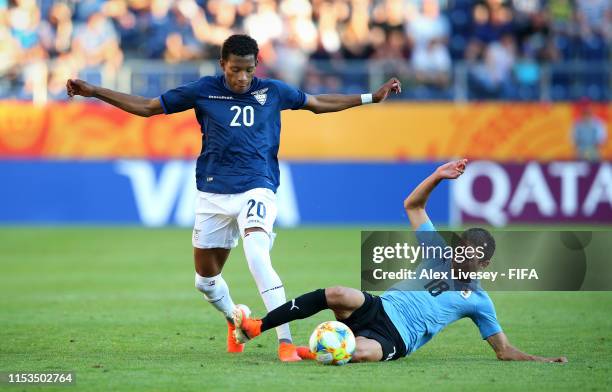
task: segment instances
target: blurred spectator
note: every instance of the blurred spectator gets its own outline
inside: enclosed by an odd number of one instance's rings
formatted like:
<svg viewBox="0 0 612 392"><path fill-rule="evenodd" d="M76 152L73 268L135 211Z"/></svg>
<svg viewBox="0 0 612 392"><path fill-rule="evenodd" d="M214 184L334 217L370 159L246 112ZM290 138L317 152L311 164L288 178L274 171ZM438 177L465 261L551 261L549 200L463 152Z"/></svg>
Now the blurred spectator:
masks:
<svg viewBox="0 0 612 392"><path fill-rule="evenodd" d="M588 99L582 99L578 105L579 117L574 124L573 129L573 139L576 150L577 158L592 161L599 160L600 155L599 148L606 140L607 136L607 131L605 125L595 114L591 104Z"/></svg>
<svg viewBox="0 0 612 392"><path fill-rule="evenodd" d="M402 30L390 30L385 37L384 33L381 37L381 42L376 42L375 47L375 52L372 57L381 61L390 60L388 61L404 62L409 59L411 55L411 51L409 43Z"/></svg>
<svg viewBox="0 0 612 392"><path fill-rule="evenodd" d="M276 60L273 66L278 77L293 85L301 85L308 62L310 54L316 50L318 42L318 32L312 18L312 6L308 0L283 0L280 4L280 11L285 21L285 31L281 40L275 45L276 53Z"/></svg>
<svg viewBox="0 0 612 392"><path fill-rule="evenodd" d="M559 56L557 51L554 46L550 20L550 14L544 10L538 10L537 12L526 15L521 26L517 26L516 36L518 40L518 44L527 52L534 55L534 57L541 61L553 61L557 60Z"/></svg>
<svg viewBox="0 0 612 392"><path fill-rule="evenodd" d="M415 47L426 47L431 40L437 40L440 42L447 42L450 29L449 23L445 16L440 13L439 4L438 0L422 0L422 11L414 8L409 8L409 18L407 26L407 34L411 39Z"/></svg>
<svg viewBox="0 0 612 392"><path fill-rule="evenodd" d="M191 24L195 37L201 42L208 46L205 49L205 57L212 58L216 57L223 42L227 37L237 32L234 27L238 17L238 10L235 2L227 0L211 0L206 3L206 12L203 10L197 10L191 20Z"/></svg>
<svg viewBox="0 0 612 392"><path fill-rule="evenodd" d="M281 12L286 22L284 38L280 42L281 46L283 41L292 41L295 47L304 52L308 55L316 49L318 34L317 30L312 18L312 7L309 1L305 0L282 0L280 7Z"/></svg>
<svg viewBox="0 0 612 392"><path fill-rule="evenodd" d="M327 54L332 53L337 53L341 47L341 43L338 26L337 27L338 19L336 9L331 2L326 1L320 6L318 32L319 36L320 50L317 50L321 57L328 57Z"/></svg>
<svg viewBox="0 0 612 392"><path fill-rule="evenodd" d="M39 28L38 33L42 46L46 50L50 57L55 57L59 55L70 51L71 43L71 38L73 33L72 12L68 5L62 2L58 2L53 4L49 12L48 19L42 21Z"/></svg>
<svg viewBox="0 0 612 392"><path fill-rule="evenodd" d="M17 0L16 7L9 9L8 20L12 36L17 40L21 52L20 61L23 63L28 63L45 59L48 55L40 43L38 31L40 20L40 12L33 0Z"/></svg>
<svg viewBox="0 0 612 392"><path fill-rule="evenodd" d="M301 85L303 76L309 59L308 53L301 49L297 35L293 34L287 40L287 41L277 47L276 52L276 60L274 67L279 78L292 85Z"/></svg>
<svg viewBox="0 0 612 392"><path fill-rule="evenodd" d="M368 4L368 0L352 0L352 13L348 24L344 30L342 36L342 42L341 51L343 58L351 60L365 60L371 57L374 53L374 49L371 44L369 34L369 27Z"/></svg>
<svg viewBox="0 0 612 392"><path fill-rule="evenodd" d="M166 45L166 49L163 56L165 61L169 63L177 63L192 60L198 57L198 53L197 49L193 47L188 45L188 43L184 42L182 35L178 32L172 32L167 36L165 44Z"/></svg>
<svg viewBox="0 0 612 392"><path fill-rule="evenodd" d="M426 47L417 46L412 57L412 64L417 81L431 88L443 90L447 88L450 82L451 64L450 54L448 50L441 41L436 39L429 42Z"/></svg>
<svg viewBox="0 0 612 392"><path fill-rule="evenodd" d="M512 0L512 4L517 13L528 14L533 14L539 12L542 8L543 4L543 0Z"/></svg>
<svg viewBox="0 0 612 392"><path fill-rule="evenodd" d="M85 22L92 14L101 11L104 5L105 0L78 0L74 2L76 6L75 11L75 20L78 22Z"/></svg>
<svg viewBox="0 0 612 392"><path fill-rule="evenodd" d="M115 73L118 69L122 62L123 56L119 46L119 42L117 34L114 27L105 15L98 11L94 11L88 17L86 23L81 24L76 27L72 44L74 54L80 62L86 67L91 67L104 66L111 73Z"/></svg>
<svg viewBox="0 0 612 392"><path fill-rule="evenodd" d="M372 24L375 26L382 27L384 31L388 32L390 30L399 29L403 30L406 22L407 10L403 0L383 0L374 5L372 12Z"/></svg>
<svg viewBox="0 0 612 392"><path fill-rule="evenodd" d="M538 85L540 78L540 69L539 65L531 55L526 51L523 52L514 65L513 70L513 74L518 88L517 92L519 100L533 100L538 98Z"/></svg>
<svg viewBox="0 0 612 392"><path fill-rule="evenodd" d="M513 35L505 35L500 42L494 42L488 45L484 51L482 60L477 63L471 70L471 79L475 88L475 92L479 94L478 98L505 98L509 99L514 97L513 85L511 78L511 72L515 62L515 55L516 47Z"/></svg>
<svg viewBox="0 0 612 392"><path fill-rule="evenodd" d="M204 23L204 18L201 10L193 0L180 0L173 9L172 7L172 17L173 23L171 29L168 30L168 34L166 38L166 49L164 53L164 59L170 63L175 63L194 60L202 58L204 46L197 36L194 27L199 23Z"/></svg>
<svg viewBox="0 0 612 392"><path fill-rule="evenodd" d="M10 96L12 91L15 87L19 73L19 61L21 53L18 41L12 37L8 28L0 25L0 73L3 77L0 80L0 97L5 97Z"/></svg>
<svg viewBox="0 0 612 392"><path fill-rule="evenodd" d="M142 22L143 29L146 33L146 37L140 44L139 52L149 58L162 58L165 52L166 42L169 32L173 28L174 20L170 13L170 2L163 0L151 0L150 12L145 15Z"/></svg>
<svg viewBox="0 0 612 392"><path fill-rule="evenodd" d="M553 22L553 29L556 30L569 29L569 25L572 21L572 2L565 0L547 0L547 8L551 15L551 18Z"/></svg>
<svg viewBox="0 0 612 392"><path fill-rule="evenodd" d="M256 12L246 18L244 22L244 28L247 34L248 34L256 40L260 46L264 46L274 40L280 39L280 38L283 33L283 22L277 10L277 5L275 0L261 0L257 3Z"/></svg>
<svg viewBox="0 0 612 392"><path fill-rule="evenodd" d="M478 4L474 7L473 16L474 21L472 39L478 40L486 44L500 40L503 35L509 34L513 34L512 16L512 12L505 6L501 0L490 0L485 4Z"/></svg>
<svg viewBox="0 0 612 392"><path fill-rule="evenodd" d="M589 37L593 34L596 34L608 40L611 38L612 28L612 5L609 0L576 0L577 10L577 15L580 31L583 37Z"/></svg>
<svg viewBox="0 0 612 392"><path fill-rule="evenodd" d="M342 43L340 52L341 52L343 58L349 60L366 60L372 56L374 52L374 48L370 45L369 37L359 33L359 32L352 27L347 27L342 35Z"/></svg>

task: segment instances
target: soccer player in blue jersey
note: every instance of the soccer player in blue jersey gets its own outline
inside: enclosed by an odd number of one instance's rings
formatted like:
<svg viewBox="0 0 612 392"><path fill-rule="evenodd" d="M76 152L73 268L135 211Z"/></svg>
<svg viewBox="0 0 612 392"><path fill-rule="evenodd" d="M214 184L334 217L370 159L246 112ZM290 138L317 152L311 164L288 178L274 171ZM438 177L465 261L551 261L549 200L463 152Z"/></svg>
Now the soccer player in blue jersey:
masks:
<svg viewBox="0 0 612 392"><path fill-rule="evenodd" d="M356 349L351 361L356 362L394 360L410 354L429 341L446 326L464 317L470 318L477 326L483 339L487 340L500 360L517 360L551 362L568 362L565 357L542 357L524 353L511 344L498 323L493 302L475 280L468 283L447 278L425 281L403 282L379 296L346 287L334 287L316 290L298 297L270 312L262 319L249 318L239 309L235 310L234 319L237 340L245 342L278 325L308 317L325 309L330 309L334 312L336 319L348 325L356 336ZM443 179L456 179L464 172L468 160L463 159L442 165L431 175L417 186L404 202L405 210L420 242L427 246L444 246L442 237L436 232L424 208L430 194ZM495 249L495 240L485 229L470 229L461 234L461 239L473 247L483 246L482 256L457 264L455 260L436 259L423 261L419 268L425 263L427 268L459 268L464 271L477 271L488 267ZM307 347L298 347L298 354L304 358L315 359ZM424 286L419 288L412 286L415 282Z"/></svg>
<svg viewBox="0 0 612 392"><path fill-rule="evenodd" d="M283 304L286 300L283 284L272 266L269 253L273 240L273 226L277 213L275 193L279 184L279 168L277 155L279 147L282 109L308 110L317 114L340 111L364 104L383 102L390 93L401 93L401 83L394 77L372 94L352 95L309 95L280 81L254 77L258 56L257 42L247 35L232 35L222 45L220 64L224 74L217 76L208 76L166 92L159 97L151 99L121 93L89 84L81 80L67 80L67 92L69 96L78 95L97 98L130 113L145 117L164 113L170 114L193 109L202 132L202 149L196 165L196 179L198 192L192 241L194 251L196 288L204 294L205 298L228 319L228 352L241 352L245 347L234 340L232 314L235 306L221 272L231 250L242 236L245 255L250 269L267 309L272 310ZM300 360L292 341L288 325L278 325L277 330L279 341L279 357L283 362Z"/></svg>

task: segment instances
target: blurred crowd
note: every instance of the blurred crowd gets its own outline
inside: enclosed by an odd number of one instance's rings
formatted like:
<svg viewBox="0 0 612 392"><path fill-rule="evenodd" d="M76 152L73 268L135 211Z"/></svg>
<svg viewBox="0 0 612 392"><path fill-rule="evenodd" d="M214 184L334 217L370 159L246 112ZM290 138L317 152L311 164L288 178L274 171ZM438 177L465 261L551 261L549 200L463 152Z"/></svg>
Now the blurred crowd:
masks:
<svg viewBox="0 0 612 392"><path fill-rule="evenodd" d="M612 41L612 8L610 0L316 0L64 0L0 0L0 97L31 98L36 95L36 86L46 85L45 94L54 99L63 99L66 78L86 74L99 75L99 84L115 78L127 59L156 59L172 65L189 61L216 60L219 56L219 47L229 34L244 32L254 37L260 45L259 75L281 78L312 93L328 91L364 91L363 73L351 74L347 60L369 60L352 62L385 74L399 74L410 89L405 89L421 98L451 98L455 64L465 64L469 89L478 98L537 99L537 91L543 65L578 60L589 62L609 62L609 48ZM609 71L590 81L602 91L590 91L591 98L600 99L609 93ZM572 75L560 73L561 86L571 87Z"/></svg>

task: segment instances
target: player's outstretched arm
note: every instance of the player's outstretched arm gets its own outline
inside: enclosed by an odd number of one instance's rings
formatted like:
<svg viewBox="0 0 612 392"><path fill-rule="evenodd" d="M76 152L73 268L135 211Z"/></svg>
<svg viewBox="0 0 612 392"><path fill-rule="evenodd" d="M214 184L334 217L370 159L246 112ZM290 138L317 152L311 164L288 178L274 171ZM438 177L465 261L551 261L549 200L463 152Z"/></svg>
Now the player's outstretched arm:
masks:
<svg viewBox="0 0 612 392"><path fill-rule="evenodd" d="M401 93L401 82L396 78L392 78L384 84L373 94L353 95L334 94L308 95L306 103L302 109L308 110L316 114L334 112L340 111L357 106L370 103L376 103L383 102L391 92L397 94Z"/></svg>
<svg viewBox="0 0 612 392"><path fill-rule="evenodd" d="M428 216L425 209L426 204L429 197L434 188L444 179L457 179L464 171L467 164L467 159L460 159L460 160L449 162L439 167L429 176L418 185L404 201L404 207L413 228L418 229L421 225L429 220Z"/></svg>
<svg viewBox="0 0 612 392"><path fill-rule="evenodd" d="M530 361L566 363L568 361L566 357L542 357L529 354L523 352L511 345L508 339L504 333L500 331L500 333L490 336L487 340L495 352L498 359L506 361Z"/></svg>
<svg viewBox="0 0 612 392"><path fill-rule="evenodd" d="M151 99L133 95L126 94L115 91L90 84L82 80L76 79L69 79L66 84L67 94L71 97L78 95L85 97L93 97L101 100L130 113L144 117L148 117L159 114L164 112L159 98L155 98Z"/></svg>

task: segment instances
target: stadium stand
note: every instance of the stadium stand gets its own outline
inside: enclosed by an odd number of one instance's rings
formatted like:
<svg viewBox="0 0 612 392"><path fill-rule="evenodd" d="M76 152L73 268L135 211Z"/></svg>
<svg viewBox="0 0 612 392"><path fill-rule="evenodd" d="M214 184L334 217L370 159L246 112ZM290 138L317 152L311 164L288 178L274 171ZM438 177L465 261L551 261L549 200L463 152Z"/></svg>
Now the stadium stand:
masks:
<svg viewBox="0 0 612 392"><path fill-rule="evenodd" d="M314 93L331 91L364 92L390 75L399 75L406 87L400 99L427 100L474 100L563 101L584 98L605 102L610 100L610 44L612 40L612 8L608 0L485 0L280 0L109 0L0 0L0 98L39 101L66 99L63 86L66 79L77 75L92 82L146 96L154 96L175 85L214 72L220 44L230 33L245 32L257 39L261 48L259 75L280 78Z"/></svg>

